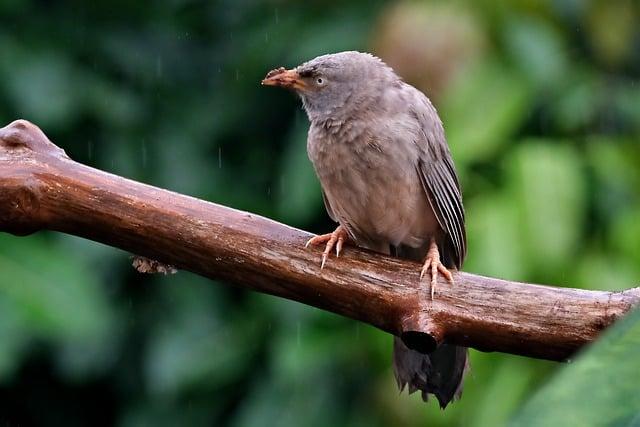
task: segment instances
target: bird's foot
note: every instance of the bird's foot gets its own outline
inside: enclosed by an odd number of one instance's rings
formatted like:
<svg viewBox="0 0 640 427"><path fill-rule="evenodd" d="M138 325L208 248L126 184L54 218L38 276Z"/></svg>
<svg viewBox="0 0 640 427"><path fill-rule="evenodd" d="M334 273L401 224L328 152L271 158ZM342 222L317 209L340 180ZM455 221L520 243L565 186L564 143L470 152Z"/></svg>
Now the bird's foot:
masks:
<svg viewBox="0 0 640 427"><path fill-rule="evenodd" d="M434 240L432 239L429 250L425 259L425 261L420 274L420 280L431 269L431 280L430 284L431 292L431 299L434 300L435 288L437 283L438 273L440 273L452 284L454 284L452 273L442 264L438 248Z"/></svg>
<svg viewBox="0 0 640 427"><path fill-rule="evenodd" d="M322 255L321 270L325 265L331 251L335 246L336 257L339 257L343 247L344 243L352 241L351 240L345 227L339 226L332 233L316 236L308 240L305 246L306 248L310 245L318 245L326 243L326 245Z"/></svg>

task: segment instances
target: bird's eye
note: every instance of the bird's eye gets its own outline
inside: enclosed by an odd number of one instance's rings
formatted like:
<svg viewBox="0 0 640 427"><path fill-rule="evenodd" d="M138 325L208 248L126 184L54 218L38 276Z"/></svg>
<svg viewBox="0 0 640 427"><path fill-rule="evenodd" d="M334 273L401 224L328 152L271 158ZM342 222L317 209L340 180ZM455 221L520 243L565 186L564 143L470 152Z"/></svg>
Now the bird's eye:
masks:
<svg viewBox="0 0 640 427"><path fill-rule="evenodd" d="M319 85L323 85L325 82L325 80L321 77L317 77L316 79L316 83Z"/></svg>

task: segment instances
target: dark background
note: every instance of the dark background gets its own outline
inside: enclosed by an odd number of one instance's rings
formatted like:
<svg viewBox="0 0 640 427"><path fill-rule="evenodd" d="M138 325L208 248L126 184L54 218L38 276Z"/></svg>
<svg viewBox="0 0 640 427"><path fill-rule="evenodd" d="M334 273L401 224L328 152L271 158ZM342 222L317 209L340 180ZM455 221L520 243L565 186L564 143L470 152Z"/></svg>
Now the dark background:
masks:
<svg viewBox="0 0 640 427"><path fill-rule="evenodd" d="M264 73L278 66L291 67L320 54L350 49L373 51L431 97L441 114L463 186L468 220L469 253L465 271L517 280L608 290L629 288L640 278L640 21L637 1L407 2L363 1L125 1L68 2L0 0L0 125L21 117L36 123L75 160L137 180L259 214L318 233L334 228L323 208L319 187L305 153L307 120L298 100L288 92L259 86ZM463 399L442 413L434 402L424 405L418 396L398 395L391 370L391 337L370 327L302 305L216 283L185 272L169 277L143 277L130 268L129 253L61 234L43 233L23 238L0 234L0 422L4 425L31 425L418 426L483 426L504 424L560 365L516 356L474 352Z"/></svg>

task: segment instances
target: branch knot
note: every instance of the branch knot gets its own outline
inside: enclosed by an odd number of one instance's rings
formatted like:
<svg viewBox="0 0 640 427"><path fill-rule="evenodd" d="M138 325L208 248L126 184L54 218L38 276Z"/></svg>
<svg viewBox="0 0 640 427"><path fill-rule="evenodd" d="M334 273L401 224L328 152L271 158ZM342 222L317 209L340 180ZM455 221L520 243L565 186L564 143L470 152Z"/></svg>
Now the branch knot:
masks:
<svg viewBox="0 0 640 427"><path fill-rule="evenodd" d="M4 148L8 150L26 149L38 153L59 156L68 157L64 151L49 140L39 127L26 120L19 119L0 129L0 148Z"/></svg>
<svg viewBox="0 0 640 427"><path fill-rule="evenodd" d="M443 343L445 332L443 326L436 322L430 314L422 309L419 309L401 319L401 328L400 337L406 346L411 349L424 353L430 353L436 350L439 345Z"/></svg>

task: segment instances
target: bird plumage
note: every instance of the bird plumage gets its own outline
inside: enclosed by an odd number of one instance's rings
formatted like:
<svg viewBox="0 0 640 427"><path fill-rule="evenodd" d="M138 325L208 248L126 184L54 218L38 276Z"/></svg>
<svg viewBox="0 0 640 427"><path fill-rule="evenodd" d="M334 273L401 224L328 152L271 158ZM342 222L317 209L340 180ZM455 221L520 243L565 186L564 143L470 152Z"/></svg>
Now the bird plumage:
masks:
<svg viewBox="0 0 640 427"><path fill-rule="evenodd" d="M433 105L425 95L399 78L392 69L373 55L357 52L342 52L318 57L297 67L294 72L302 81L297 89L311 123L307 143L308 154L322 186L324 202L329 216L347 230L348 234L359 246L405 258L423 261L434 238L446 267L460 268L466 254L465 218L460 188L442 124ZM407 384L410 392L421 390L425 401L429 393L435 395L443 408L461 392L463 376L467 366L467 349L445 344L429 355L408 349L397 337L394 343L394 372L401 391Z"/></svg>

